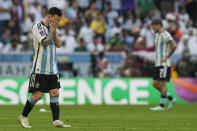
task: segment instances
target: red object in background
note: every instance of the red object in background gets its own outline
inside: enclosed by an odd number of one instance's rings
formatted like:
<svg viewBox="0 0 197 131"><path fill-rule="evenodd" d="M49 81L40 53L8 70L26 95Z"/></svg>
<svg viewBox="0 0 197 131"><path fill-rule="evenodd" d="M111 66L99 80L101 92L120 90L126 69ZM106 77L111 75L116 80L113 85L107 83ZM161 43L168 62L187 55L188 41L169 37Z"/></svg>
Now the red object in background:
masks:
<svg viewBox="0 0 197 131"><path fill-rule="evenodd" d="M24 13L24 7L23 6L18 4L19 5L14 5L12 11L13 15L13 19L16 25L18 25L22 22Z"/></svg>

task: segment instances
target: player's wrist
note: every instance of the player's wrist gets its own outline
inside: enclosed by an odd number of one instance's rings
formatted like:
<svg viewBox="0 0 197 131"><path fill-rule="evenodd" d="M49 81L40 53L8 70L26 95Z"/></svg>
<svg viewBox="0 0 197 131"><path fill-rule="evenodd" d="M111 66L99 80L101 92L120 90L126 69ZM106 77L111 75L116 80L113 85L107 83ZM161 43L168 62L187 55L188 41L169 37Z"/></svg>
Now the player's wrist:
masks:
<svg viewBox="0 0 197 131"><path fill-rule="evenodd" d="M53 32L57 31L56 30L56 29L52 27L49 29Z"/></svg>

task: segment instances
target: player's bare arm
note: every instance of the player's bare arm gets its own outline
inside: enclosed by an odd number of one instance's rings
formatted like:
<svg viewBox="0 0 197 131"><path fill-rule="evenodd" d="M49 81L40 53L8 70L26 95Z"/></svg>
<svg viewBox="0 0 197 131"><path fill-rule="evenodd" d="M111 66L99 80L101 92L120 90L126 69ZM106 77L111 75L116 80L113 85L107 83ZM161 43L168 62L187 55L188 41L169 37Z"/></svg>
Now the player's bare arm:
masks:
<svg viewBox="0 0 197 131"><path fill-rule="evenodd" d="M60 48L62 45L62 41L58 35L56 31L58 24L58 18L59 20L58 16L55 16L53 20L51 20L50 25L51 28L55 30L54 39L53 39L55 44L57 48Z"/></svg>
<svg viewBox="0 0 197 131"><path fill-rule="evenodd" d="M60 48L62 45L62 41L58 35L56 31L55 36L55 37L54 41L57 48Z"/></svg>
<svg viewBox="0 0 197 131"><path fill-rule="evenodd" d="M171 42L170 40L171 49L170 47L171 50L168 56L167 55L168 59L175 51L177 47L177 45L175 41L173 39Z"/></svg>
<svg viewBox="0 0 197 131"><path fill-rule="evenodd" d="M51 29L48 34L48 36L44 39L42 40L41 44L44 46L48 46L51 41L54 40L55 34L56 34L56 30L53 30Z"/></svg>
<svg viewBox="0 0 197 131"><path fill-rule="evenodd" d="M48 46L52 40L55 41L56 30L57 26L57 22L56 18L48 18L49 20L49 24L50 30L47 37L40 43L44 46Z"/></svg>
<svg viewBox="0 0 197 131"><path fill-rule="evenodd" d="M165 62L175 51L177 47L177 45L175 41L173 40L171 41L169 42L171 43L169 43L171 47L170 50L170 52L168 56L161 59L162 62Z"/></svg>

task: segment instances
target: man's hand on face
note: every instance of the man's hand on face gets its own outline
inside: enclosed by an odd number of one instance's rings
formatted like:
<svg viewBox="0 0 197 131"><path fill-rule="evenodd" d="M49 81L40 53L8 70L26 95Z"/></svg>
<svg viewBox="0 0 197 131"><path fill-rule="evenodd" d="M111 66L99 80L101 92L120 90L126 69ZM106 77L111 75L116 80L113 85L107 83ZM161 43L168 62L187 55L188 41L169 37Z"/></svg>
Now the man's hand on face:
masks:
<svg viewBox="0 0 197 131"><path fill-rule="evenodd" d="M58 25L57 18L55 17L51 18L50 17L49 23L50 29L54 31L55 31Z"/></svg>

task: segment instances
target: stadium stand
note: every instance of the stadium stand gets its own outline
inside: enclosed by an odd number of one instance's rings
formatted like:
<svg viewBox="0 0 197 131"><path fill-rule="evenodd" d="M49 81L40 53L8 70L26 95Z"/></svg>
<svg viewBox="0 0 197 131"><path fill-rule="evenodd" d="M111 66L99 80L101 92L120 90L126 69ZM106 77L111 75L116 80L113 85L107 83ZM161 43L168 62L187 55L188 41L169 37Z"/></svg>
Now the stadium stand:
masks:
<svg viewBox="0 0 197 131"><path fill-rule="evenodd" d="M0 0L0 59L3 63L3 58L8 54L20 54L29 57L32 53L32 35L31 30L34 24L42 20L46 16L48 8L55 6L59 7L64 14L59 23L58 32L63 42L63 47L57 50L57 53L66 55L67 53L70 60L76 55L85 55L89 67L97 68L93 66L100 60L98 56L101 52L105 52L106 56L105 61L111 62L113 73L106 73L109 75L99 75L103 67L99 67L99 69L91 69L91 71L87 69L86 73L82 72L85 65L76 64L77 58L73 64L65 62L67 71L71 64L74 76L79 75L79 76L104 77L110 76L113 77L138 77L151 76L151 70L153 63L152 59L154 49L153 34L151 27L151 21L156 18L162 19L164 28L170 32L178 44L178 48L173 59L173 76L190 77L196 77L197 53L197 9L195 6L197 2L196 0L135 0L5 0ZM120 61L114 64L113 60L117 58ZM114 53L118 55L118 57L112 58ZM92 75L88 75L90 71Z"/></svg>

